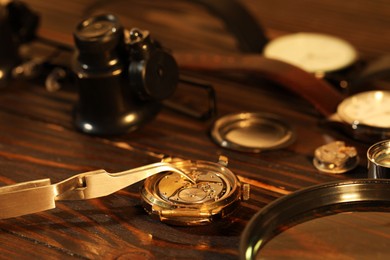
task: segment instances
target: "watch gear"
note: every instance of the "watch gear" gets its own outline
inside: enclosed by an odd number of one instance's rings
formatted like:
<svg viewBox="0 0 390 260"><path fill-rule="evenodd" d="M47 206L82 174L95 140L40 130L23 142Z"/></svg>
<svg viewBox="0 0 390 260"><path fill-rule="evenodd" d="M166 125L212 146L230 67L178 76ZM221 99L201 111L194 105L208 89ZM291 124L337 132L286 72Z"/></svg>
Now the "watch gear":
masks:
<svg viewBox="0 0 390 260"><path fill-rule="evenodd" d="M359 161L357 152L356 147L346 146L344 142L340 141L336 141L331 143L321 146L315 150L314 155L313 163L316 168L320 171L334 174L338 174L346 172L356 167Z"/></svg>
<svg viewBox="0 0 390 260"><path fill-rule="evenodd" d="M237 177L227 167L227 161L226 157L220 157L220 161L217 163L202 161L178 161L171 163L176 167L184 172L195 180L195 184L190 182L173 172L167 172L158 176L153 176L146 179L141 191L141 195L145 210L152 215L157 217L162 221L170 224L179 225L200 225L212 223L216 219L222 218L233 212L240 200L245 200L249 199L249 185L239 181Z"/></svg>

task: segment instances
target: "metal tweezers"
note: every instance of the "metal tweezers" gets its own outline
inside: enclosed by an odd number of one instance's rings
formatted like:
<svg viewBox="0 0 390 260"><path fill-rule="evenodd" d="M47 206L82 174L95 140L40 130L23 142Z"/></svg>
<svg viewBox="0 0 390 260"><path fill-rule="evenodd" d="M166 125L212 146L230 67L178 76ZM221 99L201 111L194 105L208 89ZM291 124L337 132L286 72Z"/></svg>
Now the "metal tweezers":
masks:
<svg viewBox="0 0 390 260"><path fill-rule="evenodd" d="M52 184L49 178L31 181L0 187L0 219L3 219L25 215L55 208L55 202L58 200L82 200L96 198L106 196L158 173L167 172L174 172L178 173L193 183L195 182L193 178L171 164L164 162L160 162L125 171L116 173L109 173L104 170L98 170L78 174L60 182Z"/></svg>

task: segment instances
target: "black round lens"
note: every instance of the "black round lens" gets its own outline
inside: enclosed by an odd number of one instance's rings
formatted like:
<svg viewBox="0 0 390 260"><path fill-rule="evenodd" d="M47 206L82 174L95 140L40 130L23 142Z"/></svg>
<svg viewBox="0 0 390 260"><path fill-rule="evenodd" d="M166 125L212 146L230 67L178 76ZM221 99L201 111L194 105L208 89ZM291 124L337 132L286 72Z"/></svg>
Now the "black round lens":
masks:
<svg viewBox="0 0 390 260"><path fill-rule="evenodd" d="M116 31L114 24L110 21L98 21L90 23L89 23L81 28L80 29L78 33L79 36L87 38L94 38L104 36L110 33L112 33Z"/></svg>

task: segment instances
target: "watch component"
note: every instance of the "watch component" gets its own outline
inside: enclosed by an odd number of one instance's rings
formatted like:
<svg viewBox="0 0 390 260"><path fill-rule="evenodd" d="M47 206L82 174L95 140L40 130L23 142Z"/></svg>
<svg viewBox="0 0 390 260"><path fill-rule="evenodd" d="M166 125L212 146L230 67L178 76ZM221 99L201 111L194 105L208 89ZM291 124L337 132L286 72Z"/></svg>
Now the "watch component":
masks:
<svg viewBox="0 0 390 260"><path fill-rule="evenodd" d="M337 114L341 117L341 119L350 125L357 125L362 124L373 127L380 128L390 128L390 91L369 91L356 94L347 98L340 103L337 110Z"/></svg>
<svg viewBox="0 0 390 260"><path fill-rule="evenodd" d="M211 136L214 141L223 147L238 151L258 153L267 150L279 149L288 146L295 140L295 136L294 132L284 119L276 115L258 112L252 113L246 112L244 113L230 114L222 117L215 121L211 130Z"/></svg>
<svg viewBox="0 0 390 260"><path fill-rule="evenodd" d="M348 134L352 136L356 139L368 142L376 142L390 138L390 91L381 91L372 91L362 92L351 96L345 99L338 105L337 114L330 117L331 122L341 123L342 129Z"/></svg>
<svg viewBox="0 0 390 260"><path fill-rule="evenodd" d="M346 146L344 142L340 141L336 141L331 143L321 146L315 150L314 154L313 163L316 168L320 171L329 173L336 174L344 173L355 168L358 164L359 158L355 147Z"/></svg>
<svg viewBox="0 0 390 260"><path fill-rule="evenodd" d="M193 183L195 182L191 176L172 165L165 162L160 162L117 173L108 173L104 170L98 170L79 174L57 183L51 184L50 179L37 180L0 187L0 219L15 217L38 212L55 208L55 202L58 200L80 200L96 198L106 196L151 176L166 171L178 173L178 180L182 177L188 179L188 183Z"/></svg>
<svg viewBox="0 0 390 260"><path fill-rule="evenodd" d="M356 179L347 181L346 180L327 183L314 186L300 190L280 198L274 201L263 208L251 219L245 228L241 237L240 246L240 259L257 259L261 253L261 249L272 239L280 233L296 225L319 217L332 215L344 212L362 212L377 211L390 212L390 180L382 179Z"/></svg>
<svg viewBox="0 0 390 260"><path fill-rule="evenodd" d="M294 65L308 72L316 74L322 74L346 68L352 64L357 60L357 52L355 48L346 41L337 37L331 35L316 33L296 33L279 37L271 41L265 46L264 53L265 57L280 60Z"/></svg>
<svg viewBox="0 0 390 260"><path fill-rule="evenodd" d="M217 113L217 107L216 94L213 86L207 83L199 81L189 77L185 77L181 76L179 79L181 86L175 94L173 99L163 101L164 106L174 110L188 116L201 120L206 120L212 118L214 118ZM203 91L205 99L201 102L198 96L199 90Z"/></svg>
<svg viewBox="0 0 390 260"><path fill-rule="evenodd" d="M368 168L368 178L386 178L390 179L390 140L384 140L373 145L367 150Z"/></svg>
<svg viewBox="0 0 390 260"><path fill-rule="evenodd" d="M223 218L235 210L239 201L249 199L249 185L241 183L235 175L227 168L227 159L221 156L219 163L208 162L204 161L179 161L171 163L176 167L180 169L195 180L194 184L180 177L177 173L171 172L167 172L157 176L153 176L145 180L141 193L142 200L146 211L152 215L157 217L164 222L175 225L202 225L210 223L219 218Z"/></svg>

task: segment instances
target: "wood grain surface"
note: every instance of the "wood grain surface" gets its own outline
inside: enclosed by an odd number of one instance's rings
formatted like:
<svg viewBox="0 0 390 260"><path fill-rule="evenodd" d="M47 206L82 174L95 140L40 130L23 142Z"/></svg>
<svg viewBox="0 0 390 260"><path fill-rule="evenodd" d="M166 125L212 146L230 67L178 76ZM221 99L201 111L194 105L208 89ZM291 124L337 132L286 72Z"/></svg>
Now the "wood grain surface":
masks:
<svg viewBox="0 0 390 260"><path fill-rule="evenodd" d="M216 161L221 153L229 158L229 168L243 180L251 185L251 198L241 204L240 209L229 218L207 226L193 227L178 227L164 224L150 217L141 206L139 192L141 184L134 185L107 197L85 201L58 202L56 209L36 214L0 221L0 259L234 259L238 259L238 247L241 233L252 216L267 204L280 197L305 187L330 181L354 178L363 178L367 176L365 153L370 144L354 140L336 131L322 126L323 116L307 101L280 86L249 75L231 75L183 70L182 74L203 82L211 83L217 94L218 116L240 111L257 111L274 113L284 118L296 130L297 140L287 148L258 154L236 152L219 147L208 137L212 120L197 120L167 108L163 109L154 120L136 131L118 136L106 137L89 136L75 130L71 116L73 107L77 99L77 91L73 86L56 92L48 92L40 81L36 82L17 80L0 90L0 182L5 185L25 181L46 178L56 182L85 171L100 169L116 172L159 161L167 155L194 160ZM59 42L72 44L72 32L81 19L96 12L112 12L119 16L125 27L146 29L167 48L173 51L239 54L236 40L227 31L222 21L208 13L204 8L189 1L157 0L108 1L78 0L59 1L27 0L28 5L42 16L39 34ZM323 0L319 1L299 0L294 1L268 0L257 1L243 0L242 2L263 27L269 38L293 32L310 31L333 34L351 42L357 48L362 59L369 60L390 53L390 2L386 0L367 1L363 0L349 1ZM339 139L356 147L361 159L358 167L347 174L333 175L318 172L312 164L313 154L316 147Z"/></svg>

